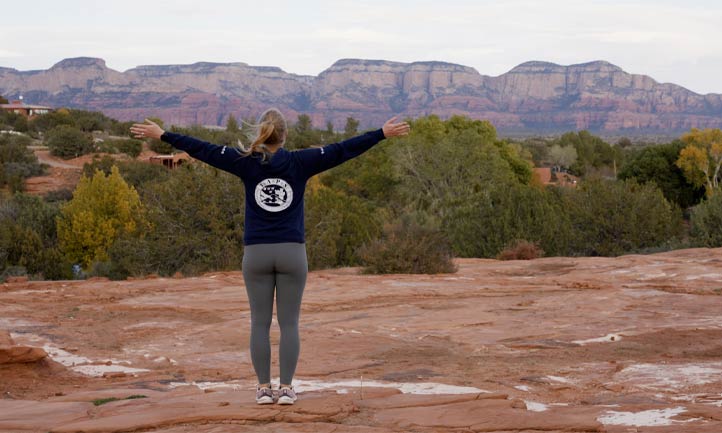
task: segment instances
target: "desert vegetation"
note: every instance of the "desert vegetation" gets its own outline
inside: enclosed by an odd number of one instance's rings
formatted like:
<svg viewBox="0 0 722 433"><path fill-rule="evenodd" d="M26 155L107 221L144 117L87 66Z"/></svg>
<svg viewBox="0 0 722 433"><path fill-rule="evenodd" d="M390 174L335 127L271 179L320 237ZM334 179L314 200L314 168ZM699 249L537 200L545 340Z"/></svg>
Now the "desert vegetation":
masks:
<svg viewBox="0 0 722 433"><path fill-rule="evenodd" d="M698 246L722 247L722 196L719 192L722 150L719 130L693 130L671 143L641 146L625 139L613 145L586 131L570 132L553 139L502 140L491 123L459 116L444 120L434 115L410 120L412 131L408 136L383 141L362 156L310 180L305 199L309 263L312 269L362 265L367 273L429 273L454 272L453 256L522 259L543 256L612 256ZM0 272L3 277L26 274L33 278L57 279L102 276L118 279L146 275L196 275L207 271L239 269L243 252L244 189L239 178L198 162L171 169L135 160L145 146L160 152L175 152L164 143L143 143L128 136L128 124L90 111L62 109L28 120L8 112L0 114L0 178ZM73 195L56 193L41 198L23 193L23 180L44 172L28 145L45 144L57 157L66 158L95 152L128 154L128 159L98 158L87 164ZM329 124L316 129L307 115L300 115L289 130L287 148L292 150L336 142L359 133L357 120L349 117L341 131ZM246 123L229 117L226 129L165 125L171 130L230 146L247 141L251 131ZM551 166L554 176L565 173L579 180L574 186L540 181L533 168Z"/></svg>

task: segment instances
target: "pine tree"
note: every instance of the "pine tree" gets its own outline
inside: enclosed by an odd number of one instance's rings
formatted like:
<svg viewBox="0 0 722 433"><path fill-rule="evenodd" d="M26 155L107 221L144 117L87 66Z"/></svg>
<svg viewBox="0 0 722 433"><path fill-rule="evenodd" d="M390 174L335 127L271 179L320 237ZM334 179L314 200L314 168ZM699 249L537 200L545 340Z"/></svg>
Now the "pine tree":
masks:
<svg viewBox="0 0 722 433"><path fill-rule="evenodd" d="M240 131L238 123L235 117L231 114L230 114L228 119L227 122L226 130L229 132L233 133L237 133Z"/></svg>

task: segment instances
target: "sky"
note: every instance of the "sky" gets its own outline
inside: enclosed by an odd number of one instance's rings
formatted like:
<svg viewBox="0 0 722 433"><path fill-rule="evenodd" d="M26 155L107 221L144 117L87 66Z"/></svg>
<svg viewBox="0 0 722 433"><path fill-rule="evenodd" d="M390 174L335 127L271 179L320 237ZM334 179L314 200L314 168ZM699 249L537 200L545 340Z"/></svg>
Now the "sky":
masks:
<svg viewBox="0 0 722 433"><path fill-rule="evenodd" d="M722 93L722 0L511 0L497 1L475 0L337 0L267 1L223 0L107 0L103 1L59 0L3 1L0 9L0 66L23 70L46 69L64 58L84 56L104 58L108 67L120 71L148 64L186 64L198 62L242 62L256 66L277 66L290 73L315 76L341 58L379 59L402 62L442 61L471 66L484 75L498 76L524 61L539 60L566 65L604 59L621 67L627 72L648 75L660 82L673 82L699 93Z"/></svg>

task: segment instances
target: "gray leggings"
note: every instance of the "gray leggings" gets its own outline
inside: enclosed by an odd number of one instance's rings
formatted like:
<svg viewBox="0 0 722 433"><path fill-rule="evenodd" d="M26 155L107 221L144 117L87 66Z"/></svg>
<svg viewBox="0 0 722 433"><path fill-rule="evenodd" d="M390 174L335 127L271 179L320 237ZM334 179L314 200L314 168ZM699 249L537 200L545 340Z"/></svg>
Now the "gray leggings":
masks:
<svg viewBox="0 0 722 433"><path fill-rule="evenodd" d="M300 307L308 270L305 243L287 243L257 244L244 246L242 269L251 311L251 330L250 349L253 366L260 384L270 383L271 351L269 335L273 312L274 288L276 293L277 317L281 333L279 352L281 383L290 385L295 371L300 351L299 330Z"/></svg>

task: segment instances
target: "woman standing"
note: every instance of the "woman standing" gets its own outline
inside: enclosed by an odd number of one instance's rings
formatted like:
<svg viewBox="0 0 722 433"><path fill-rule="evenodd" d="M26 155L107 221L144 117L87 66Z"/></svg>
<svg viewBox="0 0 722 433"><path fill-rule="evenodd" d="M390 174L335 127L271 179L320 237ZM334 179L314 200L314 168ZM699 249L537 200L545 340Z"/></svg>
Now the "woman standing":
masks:
<svg viewBox="0 0 722 433"><path fill-rule="evenodd" d="M259 118L257 136L248 149L216 145L187 136L165 131L158 125L146 119L145 123L132 125L131 132L138 138L160 139L198 159L241 178L245 187L244 253L242 267L251 313L251 328L250 349L252 361L258 380L255 400L260 404L274 403L274 395L270 381L271 351L269 338L275 290L278 323L281 331L279 348L280 370L279 404L293 404L297 398L291 384L298 360L300 346L298 325L301 301L308 270L305 243L303 195L307 181L313 176L338 165L361 154L383 139L408 134L410 125L392 118L381 128L338 143L295 151L285 151L284 146L287 135L287 124L283 115L276 109L268 109Z"/></svg>

